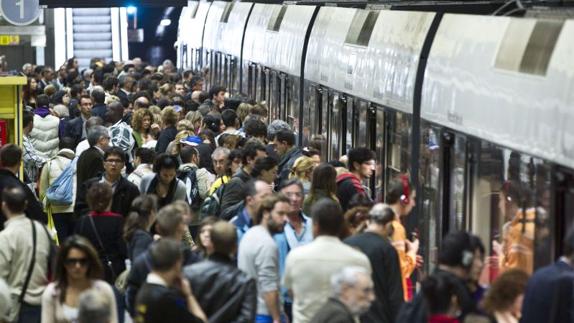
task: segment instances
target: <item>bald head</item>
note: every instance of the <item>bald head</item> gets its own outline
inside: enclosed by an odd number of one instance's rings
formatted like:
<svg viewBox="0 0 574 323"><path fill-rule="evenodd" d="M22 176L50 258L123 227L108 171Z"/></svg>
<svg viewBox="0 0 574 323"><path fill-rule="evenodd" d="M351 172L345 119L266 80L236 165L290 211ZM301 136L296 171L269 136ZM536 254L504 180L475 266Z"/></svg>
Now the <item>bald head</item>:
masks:
<svg viewBox="0 0 574 323"><path fill-rule="evenodd" d="M215 252L224 255L231 255L236 252L237 242L237 235L236 230L234 225L228 222L224 221L218 221L213 225L210 236Z"/></svg>
<svg viewBox="0 0 574 323"><path fill-rule="evenodd" d="M148 108L149 106L149 101L146 97L142 96L135 100L134 105L134 110L136 110L140 108Z"/></svg>
<svg viewBox="0 0 574 323"><path fill-rule="evenodd" d="M124 109L123 105L119 102L112 102L112 103L108 105L108 110L106 114L107 120L113 124L117 122L123 118L124 113Z"/></svg>

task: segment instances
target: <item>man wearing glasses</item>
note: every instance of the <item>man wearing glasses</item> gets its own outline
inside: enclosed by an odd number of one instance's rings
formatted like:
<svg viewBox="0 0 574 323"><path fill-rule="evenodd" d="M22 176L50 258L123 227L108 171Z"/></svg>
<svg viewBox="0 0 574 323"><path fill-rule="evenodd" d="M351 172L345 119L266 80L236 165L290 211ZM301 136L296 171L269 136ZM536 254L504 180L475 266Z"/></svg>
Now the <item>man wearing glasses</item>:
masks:
<svg viewBox="0 0 574 323"><path fill-rule="evenodd" d="M98 182L102 183L106 183L111 186L113 193L111 211L120 214L127 218L133 200L140 194L138 188L132 183L122 176L121 172L126 162L126 155L120 147L113 147L106 150L103 157L104 173L88 180L79 187L77 191L75 210L75 214L79 216L85 214L88 210L88 206L86 200L86 193L93 184Z"/></svg>

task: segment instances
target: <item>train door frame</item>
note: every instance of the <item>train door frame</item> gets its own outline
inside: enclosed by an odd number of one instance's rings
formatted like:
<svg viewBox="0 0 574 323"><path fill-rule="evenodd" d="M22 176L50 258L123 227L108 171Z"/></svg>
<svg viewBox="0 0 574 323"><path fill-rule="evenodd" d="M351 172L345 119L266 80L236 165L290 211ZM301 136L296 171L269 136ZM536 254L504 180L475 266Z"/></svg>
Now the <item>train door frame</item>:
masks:
<svg viewBox="0 0 574 323"><path fill-rule="evenodd" d="M554 259L557 259L564 254L563 242L568 230L574 223L574 216L570 215L574 210L574 180L574 171L558 165L553 167L551 181L552 181L551 185L553 188L551 191L551 212L554 216L554 223L549 227L552 227L555 233L554 240L552 244L554 248L553 253ZM570 206L566 205L570 202Z"/></svg>
<svg viewBox="0 0 574 323"><path fill-rule="evenodd" d="M253 98L256 101L258 101L258 92L257 90L259 81L258 78L258 68L257 64L252 62L248 62L248 75L247 90L249 97Z"/></svg>

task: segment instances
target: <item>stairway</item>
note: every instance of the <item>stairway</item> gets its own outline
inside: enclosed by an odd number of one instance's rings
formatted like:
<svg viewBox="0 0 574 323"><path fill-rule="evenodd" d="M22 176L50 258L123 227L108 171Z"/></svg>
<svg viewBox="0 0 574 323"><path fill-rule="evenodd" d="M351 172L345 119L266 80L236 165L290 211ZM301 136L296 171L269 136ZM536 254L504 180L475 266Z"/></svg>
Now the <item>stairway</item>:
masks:
<svg viewBox="0 0 574 323"><path fill-rule="evenodd" d="M104 58L106 62L113 59L113 49L111 15L111 8L92 8L90 9L72 9L73 25L73 51L74 55L78 60L79 64L82 68L89 67L90 59L94 57Z"/></svg>

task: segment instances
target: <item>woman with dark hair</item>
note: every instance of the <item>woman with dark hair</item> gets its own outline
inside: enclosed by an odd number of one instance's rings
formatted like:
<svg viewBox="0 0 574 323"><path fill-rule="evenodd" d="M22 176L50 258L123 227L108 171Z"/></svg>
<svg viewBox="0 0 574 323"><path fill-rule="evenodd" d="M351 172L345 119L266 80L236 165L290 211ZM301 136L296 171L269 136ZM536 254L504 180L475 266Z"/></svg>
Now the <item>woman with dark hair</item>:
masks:
<svg viewBox="0 0 574 323"><path fill-rule="evenodd" d="M524 294L529 277L525 271L518 269L510 269L499 276L492 284L487 292L482 304L484 310L495 318L498 323L518 323L521 317Z"/></svg>
<svg viewBox="0 0 574 323"><path fill-rule="evenodd" d="M109 184L97 182L93 184L87 191L86 197L90 212L86 215L80 218L76 226L75 233L87 238L95 247L104 266L105 272L105 278L107 282L113 283L119 274L125 270L125 261L127 254L126 246L123 237L123 228L124 222L123 217L119 214L111 212L112 193L112 189Z"/></svg>
<svg viewBox="0 0 574 323"><path fill-rule="evenodd" d="M23 99L24 105L32 107L32 108L36 108L36 98L38 94L38 84L35 78L33 77L29 77L28 76L27 83L23 88Z"/></svg>
<svg viewBox="0 0 574 323"><path fill-rule="evenodd" d="M222 126L223 124L222 119L216 116L212 115L207 114L209 115L204 116L203 119L202 129L211 130L214 134L218 134L222 132Z"/></svg>
<svg viewBox="0 0 574 323"><path fill-rule="evenodd" d="M345 227L342 233L340 238L344 239L349 236L361 233L365 230L367 226L367 222L369 218L369 212L374 204L372 200L364 195L360 194L356 194L349 202L349 209L345 212L344 216L345 220Z"/></svg>
<svg viewBox="0 0 574 323"><path fill-rule="evenodd" d="M422 282L422 293L426 302L428 311L428 323L458 323L457 315L460 311L460 305L459 296L457 293L457 286L452 275L443 272L439 272L429 277Z"/></svg>
<svg viewBox="0 0 574 323"><path fill-rule="evenodd" d="M133 262L137 257L139 255L145 251L153 241L153 236L149 233L153 223L154 223L157 211L157 196L145 194L138 197L132 202L131 209L125 223L123 236L127 244L127 249L128 258Z"/></svg>
<svg viewBox="0 0 574 323"><path fill-rule="evenodd" d="M79 299L81 294L89 290L97 290L107 301L111 315L110 323L118 323L118 315L114 293L110 285L101 280L103 277L103 269L99 259L98 254L90 242L86 239L77 235L73 235L64 242L61 246L57 256L55 268L55 280L47 286L42 296L42 323L62 323L77 322L79 307Z"/></svg>
<svg viewBox="0 0 574 323"><path fill-rule="evenodd" d="M200 224L198 229L199 235L196 246L202 257L207 258L213 251L213 245L211 241L210 234L211 230L213 226L219 219L213 216L208 216L203 219Z"/></svg>
<svg viewBox="0 0 574 323"><path fill-rule="evenodd" d="M256 159L255 163L251 171L252 178L264 181L271 186L274 182L278 173L278 167L277 163L275 159L271 157L265 157Z"/></svg>
<svg viewBox="0 0 574 323"><path fill-rule="evenodd" d="M163 153L157 156L153 168L154 173L146 175L142 178L140 185L140 192L147 194L154 194L158 200L158 209L177 200L187 201L187 197L185 184L181 180L176 177L179 166L179 163L176 156Z"/></svg>
<svg viewBox="0 0 574 323"><path fill-rule="evenodd" d="M338 203L338 200L336 195L337 191L336 178L337 174L335 168L329 164L323 163L313 169L311 188L303 204L303 212L308 215L311 215L310 211L313 204L323 198L328 198Z"/></svg>

